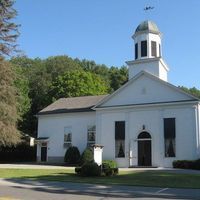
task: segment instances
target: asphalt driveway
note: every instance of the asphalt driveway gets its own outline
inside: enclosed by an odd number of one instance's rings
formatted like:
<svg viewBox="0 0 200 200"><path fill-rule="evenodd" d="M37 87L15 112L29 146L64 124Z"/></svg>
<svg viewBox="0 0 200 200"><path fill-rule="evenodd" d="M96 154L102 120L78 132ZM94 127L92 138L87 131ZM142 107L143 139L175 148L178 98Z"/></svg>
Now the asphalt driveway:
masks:
<svg viewBox="0 0 200 200"><path fill-rule="evenodd" d="M114 186L89 184L85 184L65 182L39 181L33 181L22 179L0 179L0 198L5 197L13 199L42 200L49 199L47 200L64 199L110 199L114 199L118 198L123 199L159 199L200 199L200 189L186 189L164 188L143 187L123 186Z"/></svg>

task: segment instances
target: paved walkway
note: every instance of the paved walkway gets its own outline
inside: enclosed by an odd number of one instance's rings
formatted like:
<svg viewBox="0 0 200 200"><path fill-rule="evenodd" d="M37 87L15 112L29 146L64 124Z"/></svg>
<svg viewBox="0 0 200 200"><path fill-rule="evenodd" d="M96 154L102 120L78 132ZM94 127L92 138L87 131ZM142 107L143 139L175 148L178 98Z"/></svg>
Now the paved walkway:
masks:
<svg viewBox="0 0 200 200"><path fill-rule="evenodd" d="M0 195L6 195L2 189L7 186L12 189L16 189L15 194L19 194L16 198L20 198L20 194L23 195L23 192L16 193L19 189L25 193L34 191L41 192L48 194L57 194L65 196L66 195L78 195L95 196L99 196L106 198L121 198L119 199L128 198L146 198L159 199L157 198L164 199L200 199L200 189L186 189L164 188L144 187L122 186L117 186L111 185L110 186L91 184L85 184L65 182L35 181L15 179L0 179L0 191Z"/></svg>

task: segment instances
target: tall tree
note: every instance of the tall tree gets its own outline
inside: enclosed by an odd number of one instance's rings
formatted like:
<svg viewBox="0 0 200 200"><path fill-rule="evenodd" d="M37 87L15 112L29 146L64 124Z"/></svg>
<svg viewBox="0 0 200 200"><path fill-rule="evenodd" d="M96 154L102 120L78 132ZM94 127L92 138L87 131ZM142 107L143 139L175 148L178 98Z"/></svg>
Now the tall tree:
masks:
<svg viewBox="0 0 200 200"><path fill-rule="evenodd" d="M13 77L14 77L12 69L8 62L4 61L3 58L0 58L0 146L10 146L19 142L20 136L20 135L16 127L16 123L18 118L17 112L16 101L16 92L13 81Z"/></svg>
<svg viewBox="0 0 200 200"><path fill-rule="evenodd" d="M105 94L108 92L108 88L105 82L97 75L93 74L89 72L74 70L75 71L67 72L63 75L58 77L53 83L51 88L52 88L51 92L54 99L56 99L64 97L72 97L79 96L96 95Z"/></svg>
<svg viewBox="0 0 200 200"><path fill-rule="evenodd" d="M109 72L110 76L110 86L112 89L114 91L121 87L122 85L128 81L128 71L127 67L124 66L119 69L116 67L111 67Z"/></svg>
<svg viewBox="0 0 200 200"><path fill-rule="evenodd" d="M16 91L14 85L14 81L15 77L12 68L10 64L4 60L4 56L12 55L10 54L16 50L16 41L18 34L17 25L11 21L17 14L13 7L14 1L12 0L0 0L0 146L10 146L19 142L20 140L20 135L16 127L16 123L18 118L17 112L16 99Z"/></svg>
<svg viewBox="0 0 200 200"><path fill-rule="evenodd" d="M189 88L183 86L179 86L179 88L188 93L200 99L200 90L199 90L196 88L195 87Z"/></svg>
<svg viewBox="0 0 200 200"><path fill-rule="evenodd" d="M16 51L16 40L19 34L18 30L18 26L20 25L16 25L13 21L12 23L12 19L16 17L17 13L15 9L13 7L14 1L12 0L0 0L0 54L1 58L3 55L9 55L14 51Z"/></svg>

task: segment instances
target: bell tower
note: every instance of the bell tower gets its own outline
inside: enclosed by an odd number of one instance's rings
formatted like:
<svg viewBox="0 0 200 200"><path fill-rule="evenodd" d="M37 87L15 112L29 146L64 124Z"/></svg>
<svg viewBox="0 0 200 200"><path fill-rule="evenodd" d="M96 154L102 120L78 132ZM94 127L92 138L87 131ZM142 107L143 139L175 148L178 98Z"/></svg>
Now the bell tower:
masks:
<svg viewBox="0 0 200 200"><path fill-rule="evenodd" d="M135 51L134 55L136 59L132 61L128 61L127 63L129 67L129 79L130 79L136 75L141 71L146 71L156 76L165 81L167 81L167 73L169 69L166 64L163 60L162 58L161 41L161 34L157 26L154 22L150 21L144 21L137 27L133 36L132 37L134 40Z"/></svg>

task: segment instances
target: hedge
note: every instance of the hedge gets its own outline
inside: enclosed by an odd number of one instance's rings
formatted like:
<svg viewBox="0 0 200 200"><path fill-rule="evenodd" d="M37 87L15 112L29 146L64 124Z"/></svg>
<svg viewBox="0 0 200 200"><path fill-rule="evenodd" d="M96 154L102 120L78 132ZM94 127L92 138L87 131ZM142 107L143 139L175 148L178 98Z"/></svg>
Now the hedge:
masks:
<svg viewBox="0 0 200 200"><path fill-rule="evenodd" d="M87 163L86 163L82 166L81 167L77 167L76 166L75 171L78 175L85 176L100 176L101 174L101 168L94 162L89 162Z"/></svg>
<svg viewBox="0 0 200 200"><path fill-rule="evenodd" d="M173 161L173 168L178 168L187 169L191 169L200 170L200 159L196 160L179 160Z"/></svg>
<svg viewBox="0 0 200 200"><path fill-rule="evenodd" d="M94 161L88 162L83 165L80 167L76 167L75 169L75 173L82 176L113 176L118 174L117 162L110 160L105 160L102 162L102 166L98 166Z"/></svg>
<svg viewBox="0 0 200 200"><path fill-rule="evenodd" d="M2 163L9 162L29 162L36 161L36 146L32 147L30 145L22 143L23 144L20 144L15 147L14 146L10 147L0 147L0 162Z"/></svg>

